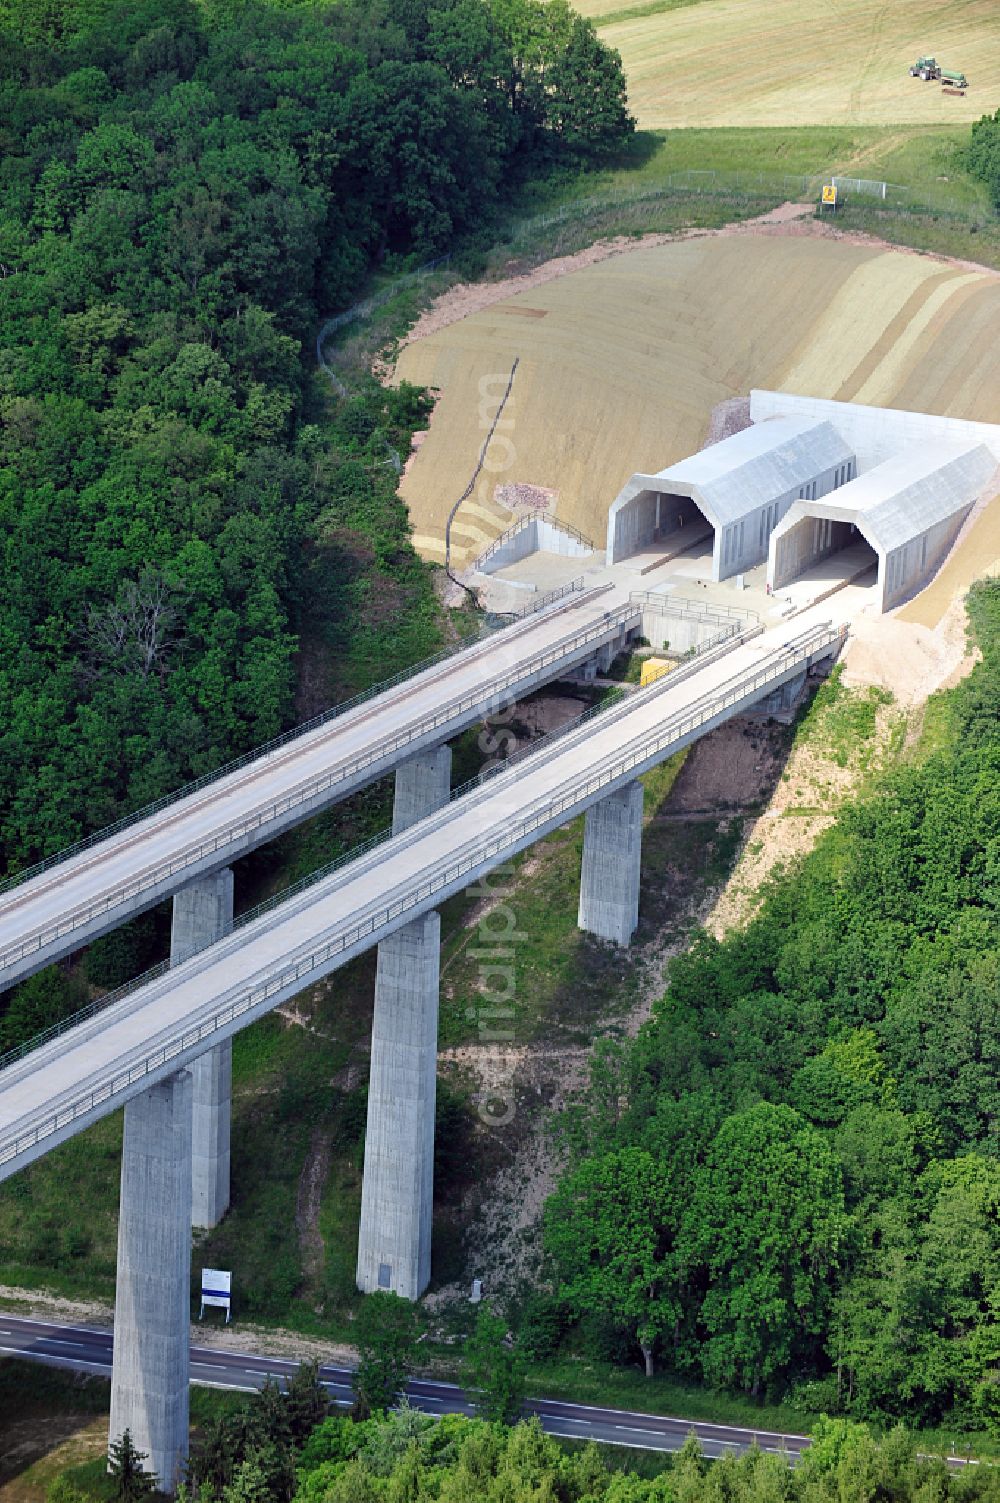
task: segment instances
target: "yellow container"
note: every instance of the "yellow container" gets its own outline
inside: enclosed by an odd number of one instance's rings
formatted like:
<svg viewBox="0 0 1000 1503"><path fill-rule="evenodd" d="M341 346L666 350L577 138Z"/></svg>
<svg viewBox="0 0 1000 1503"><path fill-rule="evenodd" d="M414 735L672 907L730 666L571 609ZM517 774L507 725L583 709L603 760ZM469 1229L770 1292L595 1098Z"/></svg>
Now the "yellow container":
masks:
<svg viewBox="0 0 1000 1503"><path fill-rule="evenodd" d="M649 657L644 660L641 670L640 687L644 687L663 677L671 670L672 664L664 659L656 657Z"/></svg>

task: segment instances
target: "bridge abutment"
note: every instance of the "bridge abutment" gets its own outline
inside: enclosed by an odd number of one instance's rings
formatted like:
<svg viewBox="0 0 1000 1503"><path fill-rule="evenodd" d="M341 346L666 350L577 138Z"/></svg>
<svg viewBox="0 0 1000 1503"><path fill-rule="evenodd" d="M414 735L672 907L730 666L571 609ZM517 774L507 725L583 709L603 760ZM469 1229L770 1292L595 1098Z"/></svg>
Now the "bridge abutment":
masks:
<svg viewBox="0 0 1000 1503"><path fill-rule="evenodd" d="M230 1201L230 1156L232 1045L229 1040L208 1050L192 1064L193 1126L192 1157L192 1225L201 1228L213 1228L222 1218ZM228 868L195 881L176 893L173 900L170 965L178 965L231 932L233 916L233 872Z"/></svg>
<svg viewBox="0 0 1000 1503"><path fill-rule="evenodd" d="M623 947L628 944L638 924L643 800L642 784L635 780L590 807L586 812L578 920L578 927Z"/></svg>
<svg viewBox="0 0 1000 1503"><path fill-rule="evenodd" d="M127 1428L138 1450L147 1454L146 1469L156 1474L162 1491L173 1492L188 1452L191 1214L192 1078L184 1069L126 1103L124 1116L110 1426L109 1441L117 1441Z"/></svg>
<svg viewBox="0 0 1000 1503"><path fill-rule="evenodd" d="M808 675L806 670L791 679L753 706L748 713L754 718L764 718L794 709L799 702L806 687Z"/></svg>
<svg viewBox="0 0 1000 1503"><path fill-rule="evenodd" d="M366 1294L384 1288L411 1300L426 1289L430 1276L440 952L440 918L434 910L381 941L378 951L357 1275L357 1286ZM446 745L414 758L397 768L393 820L395 835L447 803L450 797L451 751Z"/></svg>

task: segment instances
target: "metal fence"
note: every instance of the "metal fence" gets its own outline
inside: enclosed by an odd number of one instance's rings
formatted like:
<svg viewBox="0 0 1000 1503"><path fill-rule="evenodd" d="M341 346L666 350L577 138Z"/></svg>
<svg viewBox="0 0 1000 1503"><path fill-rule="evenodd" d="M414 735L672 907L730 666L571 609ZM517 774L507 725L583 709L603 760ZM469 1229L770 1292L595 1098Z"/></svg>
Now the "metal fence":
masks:
<svg viewBox="0 0 1000 1503"><path fill-rule="evenodd" d="M680 197L701 196L717 196L746 201L757 200L777 203L790 198L805 199L816 195L818 180L804 175L769 174L764 172L701 170L689 169L668 174L657 182L632 189L611 190L606 193L573 200L552 212L513 221L508 227L505 238L515 243L547 228L565 223L582 222Z"/></svg>
<svg viewBox="0 0 1000 1503"><path fill-rule="evenodd" d="M380 307L384 305L406 287L418 282L431 273L450 263L452 253L448 252L423 264L412 272L401 275L380 291L356 303L349 308L325 320L317 334L316 343L317 362L329 373L322 348L329 336L354 321L369 316Z"/></svg>
<svg viewBox="0 0 1000 1503"><path fill-rule="evenodd" d="M880 199L885 201L890 195L894 197L908 195L910 191L906 186L880 181L833 175L830 180L838 189Z"/></svg>
<svg viewBox="0 0 1000 1503"><path fill-rule="evenodd" d="M641 606L647 606L664 614L669 614L683 619L710 622L759 621L758 613L750 609L714 602L703 602L696 599L653 591L634 591L630 593L630 601Z"/></svg>
<svg viewBox="0 0 1000 1503"><path fill-rule="evenodd" d="M759 203L762 208L789 200L818 204L822 184L833 181L842 187L844 194L895 213L949 215L990 223L998 218L995 210L984 203L970 204L936 183L925 183L913 187L875 180L845 177L826 172L800 175L737 170L689 169L670 173L653 183L573 200L555 210L510 222L505 238L515 245L555 226L611 219L642 226L659 203L684 198L714 197L741 203Z"/></svg>

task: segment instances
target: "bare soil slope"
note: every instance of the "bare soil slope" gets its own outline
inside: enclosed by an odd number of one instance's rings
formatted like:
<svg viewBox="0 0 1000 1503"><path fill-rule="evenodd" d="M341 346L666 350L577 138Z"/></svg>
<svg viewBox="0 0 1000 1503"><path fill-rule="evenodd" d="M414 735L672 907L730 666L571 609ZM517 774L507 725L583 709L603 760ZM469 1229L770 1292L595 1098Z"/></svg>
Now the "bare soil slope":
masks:
<svg viewBox="0 0 1000 1503"><path fill-rule="evenodd" d="M633 110L643 128L737 125L822 125L968 122L1000 104L1000 31L995 0L835 0L827 6L807 0L705 0L668 10L649 0L578 0L579 9L598 23L602 40L621 51ZM943 67L965 72L971 84L964 97L945 92L939 83L910 78L908 67L922 53L932 53Z"/></svg>
<svg viewBox="0 0 1000 1503"><path fill-rule="evenodd" d="M396 377L441 389L431 428L401 483L421 554L440 561L447 510L465 488L515 356L521 358L514 389L476 491L458 514L452 540L457 562L471 562L511 518L493 499L496 487L520 481L554 491L553 511L601 545L609 505L631 472L657 470L700 448L715 404L755 386L1000 422L1000 387L994 354L1000 343L1000 277L985 269L837 237L807 223L761 225L749 233L705 235L639 246L569 271L565 260L500 289L470 288L447 294L455 323L432 317L419 326L397 362Z"/></svg>

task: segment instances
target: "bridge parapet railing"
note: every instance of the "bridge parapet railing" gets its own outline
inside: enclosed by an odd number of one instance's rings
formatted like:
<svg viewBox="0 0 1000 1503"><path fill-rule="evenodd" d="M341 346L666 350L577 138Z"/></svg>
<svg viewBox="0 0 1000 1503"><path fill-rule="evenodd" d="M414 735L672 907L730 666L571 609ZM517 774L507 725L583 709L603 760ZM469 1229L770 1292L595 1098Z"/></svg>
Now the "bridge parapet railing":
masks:
<svg viewBox="0 0 1000 1503"><path fill-rule="evenodd" d="M528 604L515 611L505 612L487 612L487 621L508 622L512 619L521 620L536 614L549 606L566 597L584 591L587 587L585 577L581 575L539 596L533 596ZM614 588L609 584L594 588L595 594Z"/></svg>
<svg viewBox="0 0 1000 1503"><path fill-rule="evenodd" d="M629 604L617 607L524 660L511 669L437 707L433 713L391 735L337 767L303 780L280 798L260 805L250 813L223 825L210 836L194 842L168 860L152 863L117 887L38 930L0 953L0 970L69 935L86 924L208 857L278 820L282 816L422 738L466 711L484 705L494 698L499 701L507 689L586 646L603 638L611 627L624 626L637 617L636 608Z"/></svg>
<svg viewBox="0 0 1000 1503"><path fill-rule="evenodd" d="M603 727L611 717L629 713L631 698L630 694L614 705L598 704L484 769L474 777L453 791L452 799L461 796L528 758L535 761L549 748L568 737L590 721L601 718ZM685 656L684 662L671 672L643 687L635 686L632 692L652 696L675 690L678 684L705 668L711 662L731 651L733 647L762 633L764 628L758 624L742 630L739 623L728 623L720 632L691 649Z"/></svg>
<svg viewBox="0 0 1000 1503"><path fill-rule="evenodd" d="M486 625L477 632L445 647L417 663L332 706L309 720L305 721L151 802L116 822L20 871L0 879L0 895L26 883L37 876L115 836L255 762L271 756L291 743L456 655L492 637L512 623L505 621L500 625Z"/></svg>
<svg viewBox="0 0 1000 1503"><path fill-rule="evenodd" d="M724 603L702 602L691 598L651 591L632 591L629 598L632 603L687 620L759 622L760 618L758 613L749 608L730 606Z"/></svg>
<svg viewBox="0 0 1000 1503"><path fill-rule="evenodd" d="M0 1166L124 1093L174 1059L210 1042L218 1032L314 974L325 963L376 939L390 924L448 890L456 891L463 878L524 845L541 827L554 828L575 816L604 791L614 787L728 708L762 697L791 672L836 648L846 637L847 627L817 626L662 723L654 733L643 733L622 749L614 750L592 769L567 782L559 796L542 798L518 819L501 821L500 829L469 841L434 864L423 878L388 901L377 904L329 938L263 980L251 982L217 1006L103 1081L79 1093L56 1111L0 1142ZM408 832L413 840L420 838L420 824ZM496 785L486 785L484 796L489 797Z"/></svg>
<svg viewBox="0 0 1000 1503"><path fill-rule="evenodd" d="M163 976L169 968L169 961L162 961L118 988L95 999L85 1007L56 1023L0 1056L0 1071L20 1061L52 1040L87 1022ZM493 764L451 791L450 803L482 788L483 784L529 757L538 761L557 744L595 718L619 715L628 708L627 701L614 705L596 704L576 717ZM394 838L392 827L387 826L367 840L356 844L330 861L235 917L230 932L235 932L295 898L343 868L361 859ZM734 645L728 635L706 641L693 651L690 660L667 677L656 680L642 692L653 694L675 686ZM747 640L764 630L756 626L742 634L741 640Z"/></svg>
<svg viewBox="0 0 1000 1503"><path fill-rule="evenodd" d="M586 580L581 576L536 599L520 611L487 618L479 630L360 692L210 771L145 805L119 820L28 867L0 878L0 897L58 865L70 860L238 771L268 757L357 708L463 652L495 637L498 631L508 629L566 596L586 590Z"/></svg>

